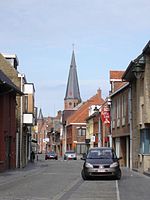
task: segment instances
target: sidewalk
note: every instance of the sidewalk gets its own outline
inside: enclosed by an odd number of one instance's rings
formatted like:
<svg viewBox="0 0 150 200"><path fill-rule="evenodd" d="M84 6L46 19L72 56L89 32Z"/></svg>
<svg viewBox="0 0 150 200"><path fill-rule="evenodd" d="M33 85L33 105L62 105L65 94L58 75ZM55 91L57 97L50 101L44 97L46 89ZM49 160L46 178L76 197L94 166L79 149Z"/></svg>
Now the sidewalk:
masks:
<svg viewBox="0 0 150 200"><path fill-rule="evenodd" d="M129 168L123 168L122 171L122 176L121 180L118 181L118 183L120 198L122 200L128 200L126 199L133 200L149 200L150 198L150 177L138 172L134 170L130 170Z"/></svg>
<svg viewBox="0 0 150 200"><path fill-rule="evenodd" d="M39 170L39 167L41 167L43 163L41 160L40 161L36 161L33 163L29 162L25 168L19 168L12 170L8 170L4 172L1 172L0 175L0 185L6 184L11 182L15 180L15 181L22 178L32 174Z"/></svg>
<svg viewBox="0 0 150 200"><path fill-rule="evenodd" d="M145 171L142 173L141 174L145 175L150 177L150 171L146 170L148 171ZM139 173L141 173L137 170L139 169L134 168L133 171Z"/></svg>

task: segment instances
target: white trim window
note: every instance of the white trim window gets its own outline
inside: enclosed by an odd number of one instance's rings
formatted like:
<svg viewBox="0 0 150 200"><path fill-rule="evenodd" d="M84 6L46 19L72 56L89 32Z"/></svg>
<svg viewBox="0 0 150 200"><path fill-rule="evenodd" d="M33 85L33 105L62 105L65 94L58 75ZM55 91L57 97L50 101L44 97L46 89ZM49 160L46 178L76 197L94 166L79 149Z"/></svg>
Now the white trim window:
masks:
<svg viewBox="0 0 150 200"><path fill-rule="evenodd" d="M122 96L122 106L121 104L122 108L122 126L126 125L125 124L126 114L126 105L127 107L126 102L126 96L124 93Z"/></svg>
<svg viewBox="0 0 150 200"><path fill-rule="evenodd" d="M86 134L86 128L79 128L78 130L77 128L78 134L78 136L85 136Z"/></svg>
<svg viewBox="0 0 150 200"><path fill-rule="evenodd" d="M118 97L117 102L117 106L116 104L117 108L117 127L121 126L120 125L120 118L121 114L120 103L120 97Z"/></svg>
<svg viewBox="0 0 150 200"><path fill-rule="evenodd" d="M112 128L115 128L115 103L116 102L112 101L111 108L111 124Z"/></svg>

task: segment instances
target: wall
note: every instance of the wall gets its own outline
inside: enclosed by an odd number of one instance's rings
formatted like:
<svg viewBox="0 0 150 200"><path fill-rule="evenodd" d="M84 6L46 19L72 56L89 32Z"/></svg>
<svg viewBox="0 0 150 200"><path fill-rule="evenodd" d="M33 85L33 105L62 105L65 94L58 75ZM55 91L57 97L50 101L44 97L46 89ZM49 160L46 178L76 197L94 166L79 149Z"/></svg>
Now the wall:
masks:
<svg viewBox="0 0 150 200"><path fill-rule="evenodd" d="M16 166L16 126L15 109L16 103L15 98L15 94L9 93L9 94L2 96L0 96L0 138L1 138L0 143L0 171L2 171L8 169L14 169Z"/></svg>

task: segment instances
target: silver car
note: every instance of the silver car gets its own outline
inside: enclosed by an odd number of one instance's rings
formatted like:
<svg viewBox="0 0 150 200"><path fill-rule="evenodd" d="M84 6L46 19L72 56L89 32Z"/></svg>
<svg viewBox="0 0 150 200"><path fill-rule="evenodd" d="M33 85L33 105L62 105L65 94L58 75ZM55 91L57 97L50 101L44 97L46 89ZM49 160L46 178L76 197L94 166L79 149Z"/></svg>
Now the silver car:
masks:
<svg viewBox="0 0 150 200"><path fill-rule="evenodd" d="M65 152L64 156L64 160L77 160L77 156L75 151L69 150Z"/></svg>

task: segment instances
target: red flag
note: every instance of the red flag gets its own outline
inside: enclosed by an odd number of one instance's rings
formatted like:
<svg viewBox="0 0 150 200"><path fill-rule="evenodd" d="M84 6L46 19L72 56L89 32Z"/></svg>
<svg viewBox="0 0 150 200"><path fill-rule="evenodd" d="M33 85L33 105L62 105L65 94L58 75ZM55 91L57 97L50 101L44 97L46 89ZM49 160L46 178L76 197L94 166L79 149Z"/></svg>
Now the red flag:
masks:
<svg viewBox="0 0 150 200"><path fill-rule="evenodd" d="M109 108L105 106L105 107L102 108L101 113L101 117L102 121L106 126L110 127L110 112Z"/></svg>

